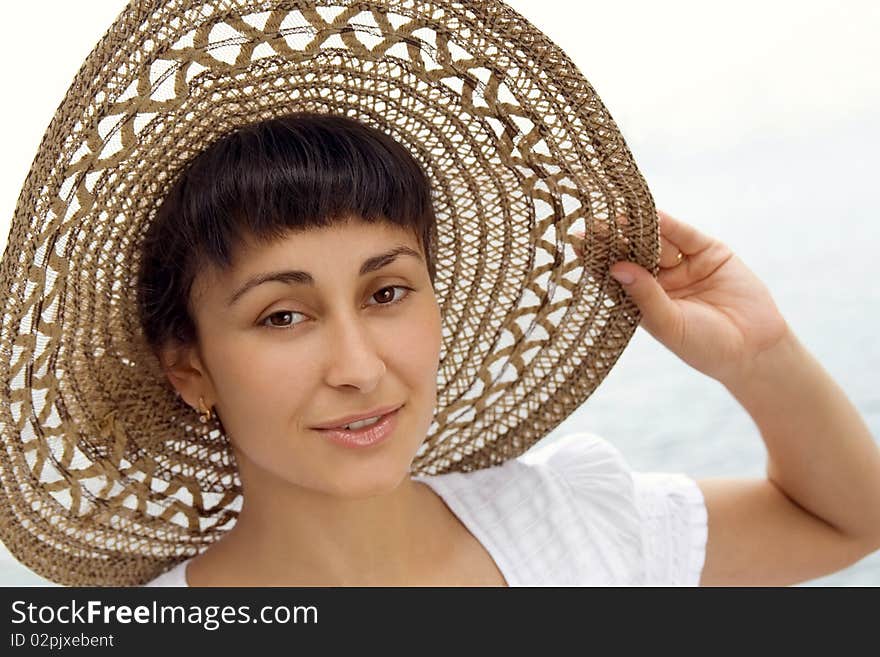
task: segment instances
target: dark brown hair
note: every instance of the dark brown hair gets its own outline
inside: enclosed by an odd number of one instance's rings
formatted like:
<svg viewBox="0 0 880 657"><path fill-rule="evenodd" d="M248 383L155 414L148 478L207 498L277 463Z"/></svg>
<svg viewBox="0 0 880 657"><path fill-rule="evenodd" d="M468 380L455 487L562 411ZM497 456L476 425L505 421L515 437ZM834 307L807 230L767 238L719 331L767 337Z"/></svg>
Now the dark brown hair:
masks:
<svg viewBox="0 0 880 657"><path fill-rule="evenodd" d="M137 288L139 318L148 343L155 354L169 342L186 345L197 343L197 332L190 305L190 293L197 272L206 265L228 270L237 246L247 237L266 244L293 231L329 226L356 217L368 222L384 222L411 229L422 244L432 284L436 276L432 247L435 237L435 217L431 200L430 185L424 170L408 150L387 134L346 116L302 112L248 125L214 142L191 162L167 194L145 236Z"/></svg>

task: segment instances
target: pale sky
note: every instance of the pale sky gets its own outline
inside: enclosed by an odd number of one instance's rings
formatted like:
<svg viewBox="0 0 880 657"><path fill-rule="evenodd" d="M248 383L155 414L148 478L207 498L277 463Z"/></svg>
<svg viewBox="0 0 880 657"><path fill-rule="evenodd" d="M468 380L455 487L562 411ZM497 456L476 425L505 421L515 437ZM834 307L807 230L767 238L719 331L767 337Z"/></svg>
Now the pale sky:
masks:
<svg viewBox="0 0 880 657"><path fill-rule="evenodd" d="M863 0L745 0L735 3L711 3L695 0L587 2L580 0L509 0L508 4L528 18L570 56L598 92L630 143L661 150L674 144L677 150L698 156L770 134L780 137L805 138L817 132L828 134L847 125L871 121L876 127L880 98L877 64L880 60L880 3ZM0 109L6 131L0 174L0 243L4 245L9 221L23 180L46 126L85 56L125 4L122 0L43 1L36 3L15 3L5 8L7 28L0 43L8 101ZM37 20L41 39L34 41Z"/></svg>

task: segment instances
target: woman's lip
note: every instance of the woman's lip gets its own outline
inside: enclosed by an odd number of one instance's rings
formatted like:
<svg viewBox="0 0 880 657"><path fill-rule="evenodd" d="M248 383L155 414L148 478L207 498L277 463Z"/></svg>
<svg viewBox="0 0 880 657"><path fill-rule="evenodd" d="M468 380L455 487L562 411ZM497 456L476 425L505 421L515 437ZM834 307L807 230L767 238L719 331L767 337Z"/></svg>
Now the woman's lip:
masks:
<svg viewBox="0 0 880 657"><path fill-rule="evenodd" d="M324 437L341 446L351 448L365 448L381 443L391 436L397 425L400 407L393 411L382 416L376 423L360 429L351 430L339 429L317 429Z"/></svg>
<svg viewBox="0 0 880 657"><path fill-rule="evenodd" d="M396 407L392 407L378 408L366 415L352 416L332 425L315 426L311 428L318 430L335 429L342 428L347 425L355 422L376 417L381 417L397 410L403 406L403 404Z"/></svg>

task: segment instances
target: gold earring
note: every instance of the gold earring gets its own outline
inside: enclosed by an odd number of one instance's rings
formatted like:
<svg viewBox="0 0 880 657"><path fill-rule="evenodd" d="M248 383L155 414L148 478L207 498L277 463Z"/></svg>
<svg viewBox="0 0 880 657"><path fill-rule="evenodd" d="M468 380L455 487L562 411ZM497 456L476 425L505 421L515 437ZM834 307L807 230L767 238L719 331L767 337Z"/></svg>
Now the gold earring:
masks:
<svg viewBox="0 0 880 657"><path fill-rule="evenodd" d="M212 408L206 408L203 397L199 396L199 409L200 413L199 420L202 425L206 425L214 416ZM201 435L205 435L208 431L208 426L202 426L199 432Z"/></svg>

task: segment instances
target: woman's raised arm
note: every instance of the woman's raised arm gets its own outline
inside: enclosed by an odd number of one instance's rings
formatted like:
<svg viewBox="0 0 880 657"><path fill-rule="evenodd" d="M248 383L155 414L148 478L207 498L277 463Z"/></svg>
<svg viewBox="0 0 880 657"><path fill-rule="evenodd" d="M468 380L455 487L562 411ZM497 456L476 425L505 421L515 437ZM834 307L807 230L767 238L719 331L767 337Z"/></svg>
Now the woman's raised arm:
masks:
<svg viewBox="0 0 880 657"><path fill-rule="evenodd" d="M811 579L846 567L880 547L880 451L860 414L837 384L794 335L763 284L727 246L663 212L659 212L661 236L661 270L656 279L634 262L616 262L611 271L642 312L641 326L689 365L722 383L753 418L768 450L767 479L705 479L698 482L705 499L708 518L708 538L701 585L784 585Z"/></svg>

